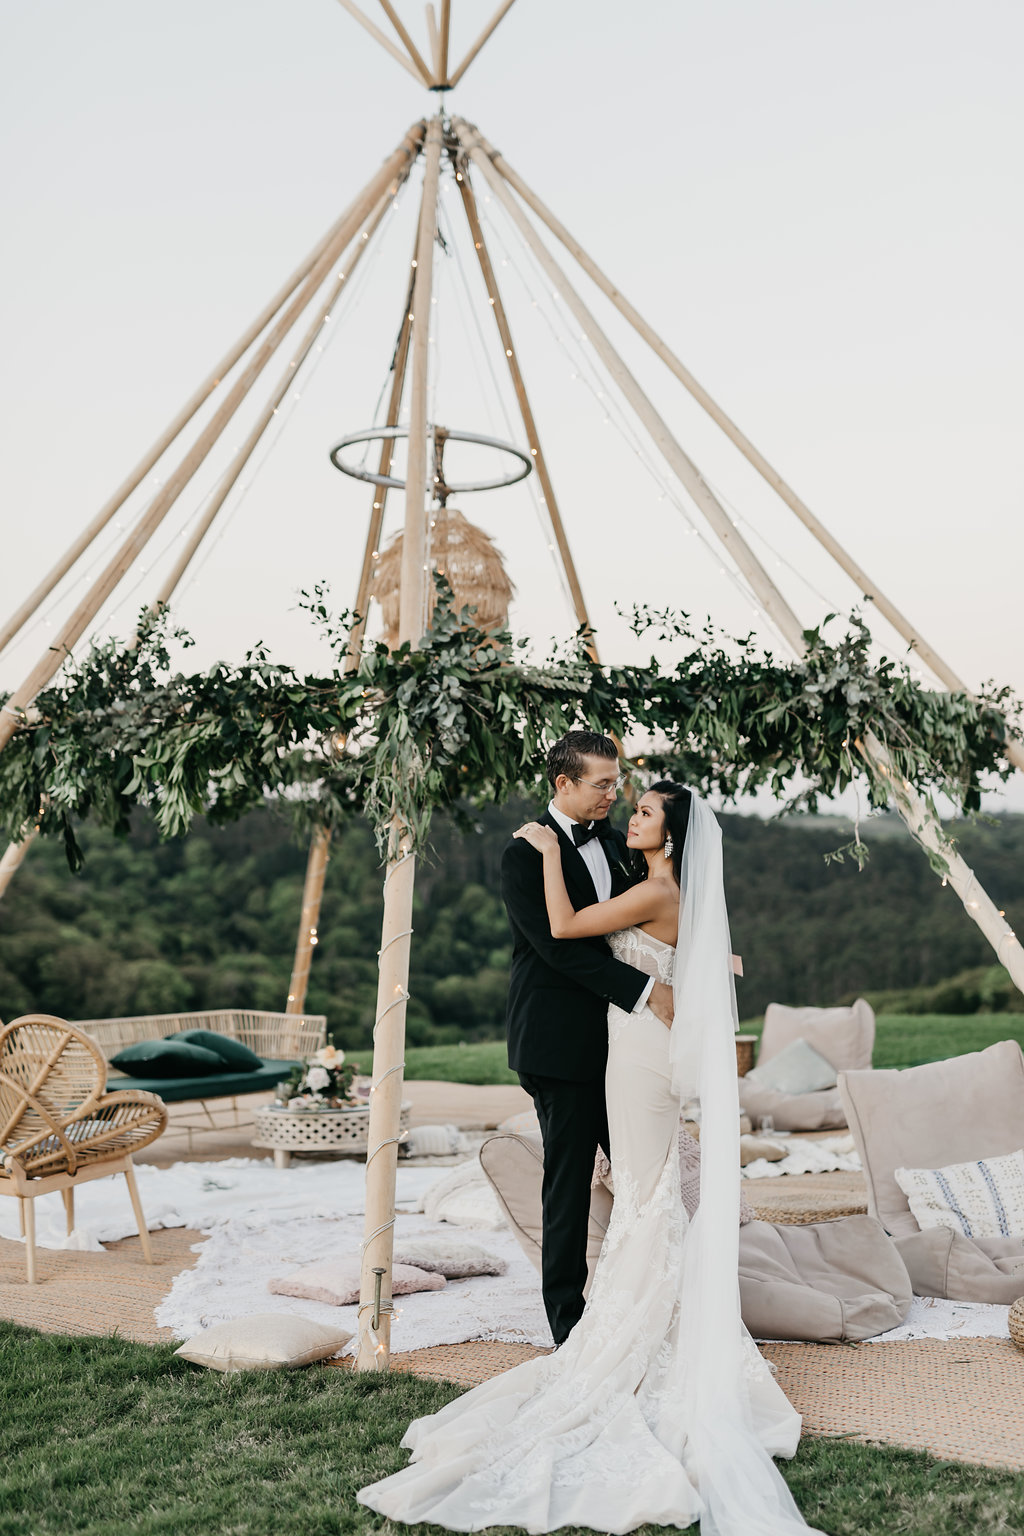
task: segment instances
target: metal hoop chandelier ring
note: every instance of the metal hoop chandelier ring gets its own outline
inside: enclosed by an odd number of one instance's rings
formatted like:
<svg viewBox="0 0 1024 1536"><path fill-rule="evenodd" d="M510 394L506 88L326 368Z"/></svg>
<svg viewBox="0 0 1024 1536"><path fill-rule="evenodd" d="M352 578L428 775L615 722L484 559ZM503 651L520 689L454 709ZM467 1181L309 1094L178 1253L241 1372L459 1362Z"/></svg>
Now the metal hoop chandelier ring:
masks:
<svg viewBox="0 0 1024 1536"><path fill-rule="evenodd" d="M484 481L460 484L445 483L445 492L453 494L464 494L508 487L526 478L533 469L533 458L515 446L491 437L457 430L442 429L428 424L427 435L431 442L435 442L435 435L445 442L452 440L483 445L514 456L520 462L513 472L503 477ZM346 448L359 443L388 439L395 440L409 437L408 427L380 427L357 432L347 436L330 450L330 460L337 469L348 476L385 488L404 489L406 481L394 477L382 475L345 463L340 456Z"/></svg>

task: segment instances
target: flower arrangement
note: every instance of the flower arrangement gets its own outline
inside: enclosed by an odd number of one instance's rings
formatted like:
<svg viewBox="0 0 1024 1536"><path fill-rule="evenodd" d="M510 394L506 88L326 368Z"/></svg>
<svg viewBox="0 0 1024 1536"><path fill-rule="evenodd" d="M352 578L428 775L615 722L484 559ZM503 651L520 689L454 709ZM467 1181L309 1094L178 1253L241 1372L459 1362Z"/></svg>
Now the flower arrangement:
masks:
<svg viewBox="0 0 1024 1536"><path fill-rule="evenodd" d="M359 1070L358 1063L348 1062L344 1051L328 1045L308 1058L294 1069L292 1075L278 1088L278 1097L294 1109L342 1108L360 1102L353 1091L353 1082Z"/></svg>

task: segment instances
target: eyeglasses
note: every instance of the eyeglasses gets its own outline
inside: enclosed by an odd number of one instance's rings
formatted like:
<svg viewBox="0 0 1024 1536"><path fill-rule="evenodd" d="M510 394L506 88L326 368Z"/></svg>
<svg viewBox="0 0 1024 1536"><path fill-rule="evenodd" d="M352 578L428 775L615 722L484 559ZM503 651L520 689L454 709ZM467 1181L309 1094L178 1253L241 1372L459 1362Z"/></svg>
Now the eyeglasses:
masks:
<svg viewBox="0 0 1024 1536"><path fill-rule="evenodd" d="M575 782L588 785L604 793L608 793L616 791L621 788L625 780L625 776L619 775L615 779L598 782L590 781L580 778L575 780Z"/></svg>

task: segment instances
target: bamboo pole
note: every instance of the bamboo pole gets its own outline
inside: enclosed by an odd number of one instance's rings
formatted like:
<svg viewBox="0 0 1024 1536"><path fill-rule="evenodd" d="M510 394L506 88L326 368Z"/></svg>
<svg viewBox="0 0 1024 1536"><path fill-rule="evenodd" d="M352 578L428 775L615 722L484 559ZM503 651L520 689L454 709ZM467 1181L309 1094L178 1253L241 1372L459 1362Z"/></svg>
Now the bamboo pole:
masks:
<svg viewBox="0 0 1024 1536"><path fill-rule="evenodd" d="M331 265L347 246L354 233L405 163L419 154L424 125L417 124L354 202L336 235L311 270L295 298L278 319L202 433L66 623L60 635L0 712L0 751L22 721L24 709L53 676L167 514L184 485L188 483L229 420L295 322L320 287Z"/></svg>
<svg viewBox="0 0 1024 1536"><path fill-rule="evenodd" d="M972 693L965 683L860 566L680 360L651 325L637 311L554 214L488 141L478 134L480 145L500 174L547 227L665 365L857 586L866 601L870 601L949 690ZM1012 738L1005 745L1006 756L1019 768L1024 769L1024 744Z"/></svg>
<svg viewBox="0 0 1024 1536"><path fill-rule="evenodd" d="M519 406L528 443L542 489L546 506L569 587L578 624L590 630L590 621L578 575L560 514L556 496L540 441L501 295L480 222L467 167L459 171L457 181L477 255ZM592 638L587 646L594 659L599 659Z"/></svg>
<svg viewBox="0 0 1024 1536"><path fill-rule="evenodd" d="M192 530L188 540L158 592L154 605L156 610L167 604L242 472L294 383L298 373L323 330L324 323L351 277L391 203L395 188L388 187L352 249L345 268L318 310L272 394L218 484L216 491Z"/></svg>
<svg viewBox="0 0 1024 1536"><path fill-rule="evenodd" d="M367 537L357 590L355 609L357 619L351 630L345 660L345 672L351 672L357 666L367 621L375 554L379 549L388 492L388 486L374 486ZM395 353L392 383L385 425L390 428L398 425L409 352L411 331L410 315L414 288L410 285ZM380 476L389 476L394 450L394 440L386 437L382 442L378 470Z"/></svg>
<svg viewBox="0 0 1024 1536"><path fill-rule="evenodd" d="M387 1369L390 1358L391 1288L397 1159L404 1060L405 1011L407 1001L415 860L407 830L396 817L390 830L380 955L366 1179L366 1223L362 1259L357 1370ZM426 453L428 349L433 256L442 132L440 118L433 118L427 128L424 186L417 245L417 263L411 314L412 352L409 454L406 477L399 643L416 643L423 633L426 582L424 569L427 473ZM404 555L415 545L419 557L407 563Z"/></svg>
<svg viewBox="0 0 1024 1536"><path fill-rule="evenodd" d="M440 85L448 86L448 78L451 9L451 0L441 0L439 59L437 71L437 80Z"/></svg>
<svg viewBox="0 0 1024 1536"><path fill-rule="evenodd" d="M314 831L309 852L295 956L286 1007L287 1012L300 1014L304 1011L313 949L317 943L320 909L331 840L330 828L320 827ZM372 504L362 567L356 594L355 611L360 617L351 630L343 670L350 674L358 664L368 605L374 555L379 546L387 487L375 488L376 499ZM394 374L386 422L388 426L397 425L405 374L409 340L409 315L412 299L412 288L410 284L393 365ZM388 475L394 448L393 439L383 439L378 473Z"/></svg>
<svg viewBox="0 0 1024 1536"><path fill-rule="evenodd" d="M418 233L416 275L411 313L412 335L411 397L405 496L406 513L401 568L399 640L419 641L424 631L426 615L426 526L425 503L427 488L427 397L432 267L436 228L434 212L439 180L441 129L439 119L432 119L428 129L422 214Z"/></svg>
<svg viewBox="0 0 1024 1536"><path fill-rule="evenodd" d="M564 298L618 384L654 438L672 468L703 509L720 541L730 550L766 612L775 619L797 656L803 656L806 648L801 625L750 548L732 528L729 518L708 490L706 499L693 494L692 477L707 491L698 471L674 440L554 260L480 146L474 131L470 128L471 144L462 137L466 126L459 119L454 126L460 138L529 243L546 274ZM911 786L899 778L884 748L877 744L878 750L865 758L893 795L894 804L916 840L929 847L932 834L926 818L922 819ZM997 911L970 870L964 864L958 888L970 917L977 921L976 913ZM1007 928L993 940L998 958L1006 964L1012 950L1017 965L1015 939ZM963 893L973 889L978 901L972 906ZM903 799L895 792L905 784ZM653 428L658 427L663 435L660 441ZM1024 964L1018 970L1024 984Z"/></svg>
<svg viewBox="0 0 1024 1536"><path fill-rule="evenodd" d="M402 67L406 69L419 85L424 83L420 72L405 53L395 45L385 33L376 27L352 0L338 0L346 10Z"/></svg>
<svg viewBox="0 0 1024 1536"><path fill-rule="evenodd" d="M854 743L869 767L888 787L890 796L916 841L945 865L944 884L947 880L960 898L968 915L979 927L994 949L997 959L1007 970L1018 989L1024 993L1024 953L1017 937L944 831L933 805L918 793L911 783L897 773L888 750L870 730Z"/></svg>
<svg viewBox="0 0 1024 1536"><path fill-rule="evenodd" d="M307 860L300 925L285 1012L292 1015L304 1013L313 949L318 941L318 925L324 883L329 856L330 832L326 827L316 827L312 837Z"/></svg>
<svg viewBox="0 0 1024 1536"><path fill-rule="evenodd" d="M461 62L452 74L448 83L451 88L455 87L462 76L515 2L515 0L503 0L497 11L474 42Z"/></svg>
<svg viewBox="0 0 1024 1536"><path fill-rule="evenodd" d="M2 652L114 516L171 444L303 281L336 235L348 213L347 209L296 269L183 406L178 414L66 552L0 631L0 648Z"/></svg>
<svg viewBox="0 0 1024 1536"><path fill-rule="evenodd" d="M39 835L39 826L33 826L30 831L17 842L11 842L0 860L0 898L2 898L15 874L26 856L32 844Z"/></svg>
<svg viewBox="0 0 1024 1536"><path fill-rule="evenodd" d="M439 82L443 81L443 76L441 70L441 48L440 33L433 3L427 3L425 8L428 34L434 78Z"/></svg>
<svg viewBox="0 0 1024 1536"><path fill-rule="evenodd" d="M378 0L385 12L423 80L428 87L436 83L429 69L415 45L410 35L389 0Z"/></svg>
<svg viewBox="0 0 1024 1536"><path fill-rule="evenodd" d="M666 461L696 503L750 585L759 602L797 656L803 651L802 628L795 614L692 461L679 444L535 230L511 192L482 149L474 129L460 123L457 132L467 127L469 137L461 140L501 203L505 206L553 286L558 290L592 345Z"/></svg>

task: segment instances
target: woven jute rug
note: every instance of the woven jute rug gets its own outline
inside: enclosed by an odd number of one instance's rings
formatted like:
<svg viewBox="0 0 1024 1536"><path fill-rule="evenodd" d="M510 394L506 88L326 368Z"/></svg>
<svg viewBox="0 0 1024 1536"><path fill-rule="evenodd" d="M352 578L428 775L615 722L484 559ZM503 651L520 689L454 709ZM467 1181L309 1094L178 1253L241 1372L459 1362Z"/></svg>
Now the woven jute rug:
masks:
<svg viewBox="0 0 1024 1536"><path fill-rule="evenodd" d="M1019 1411L1024 1391L1024 1354L1007 1340L968 1339L949 1341L912 1341L874 1345L763 1344L761 1353L777 1367L779 1383L802 1417L806 1435L843 1439L922 1450L940 1458L1024 1471L1024 1422ZM393 1355L392 1368L469 1387L544 1351L524 1345L473 1343Z"/></svg>
<svg viewBox="0 0 1024 1536"><path fill-rule="evenodd" d="M37 1284L30 1286L26 1282L24 1245L0 1238L0 1318L45 1332L98 1335L116 1334L138 1342L155 1343L173 1340L172 1331L156 1326L153 1312L169 1291L176 1275L193 1266L197 1258L191 1246L204 1240L201 1232L180 1228L155 1230L149 1234L155 1261L151 1266L144 1261L138 1236L107 1245L105 1253L75 1252L37 1248Z"/></svg>
<svg viewBox="0 0 1024 1536"><path fill-rule="evenodd" d="M804 1419L805 1433L924 1450L941 1458L1024 1471L1024 1355L1007 1340L965 1339L842 1346L773 1343L761 1347L765 1356L777 1366L779 1383ZM120 1336L149 1344L172 1340L171 1331L156 1327L153 1312L179 1273L197 1261L191 1246L202 1241L202 1234L181 1228L151 1232L156 1264L145 1264L137 1237L108 1245L105 1254L38 1250L39 1284L26 1285L23 1245L0 1239L0 1317L46 1332ZM526 1344L475 1342L395 1354L392 1369L470 1387L543 1352Z"/></svg>
<svg viewBox="0 0 1024 1536"><path fill-rule="evenodd" d="M867 1213L867 1192L863 1173L835 1171L831 1172L743 1181L741 1188L744 1197L762 1220L780 1224L803 1224L836 1219L843 1216Z"/></svg>

